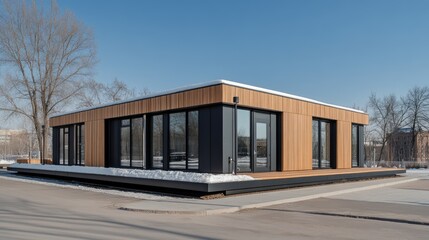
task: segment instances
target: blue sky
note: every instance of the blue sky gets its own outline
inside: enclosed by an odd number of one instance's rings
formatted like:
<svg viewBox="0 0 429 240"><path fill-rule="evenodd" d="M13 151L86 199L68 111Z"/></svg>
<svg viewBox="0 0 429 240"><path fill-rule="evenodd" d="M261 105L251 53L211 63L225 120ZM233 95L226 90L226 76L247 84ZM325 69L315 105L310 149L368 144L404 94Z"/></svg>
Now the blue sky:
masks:
<svg viewBox="0 0 429 240"><path fill-rule="evenodd" d="M371 92L375 92L380 96L391 93L403 96L410 87L429 85L429 1L375 1L345 1L305 1L199 0L133 0L58 0L59 8L71 10L82 22L94 31L97 46L99 63L96 67L95 80L109 82L116 77L136 89L147 87L153 92L216 79L225 79L285 92L344 106L364 106Z"/></svg>

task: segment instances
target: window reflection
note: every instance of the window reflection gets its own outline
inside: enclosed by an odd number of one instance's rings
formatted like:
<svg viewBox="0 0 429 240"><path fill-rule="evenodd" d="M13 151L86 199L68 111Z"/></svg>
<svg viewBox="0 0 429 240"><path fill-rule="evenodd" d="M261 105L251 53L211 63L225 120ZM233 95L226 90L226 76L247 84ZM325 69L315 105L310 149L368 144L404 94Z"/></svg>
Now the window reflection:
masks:
<svg viewBox="0 0 429 240"><path fill-rule="evenodd" d="M163 168L163 116L161 115L156 115L152 117L152 168L159 169Z"/></svg>
<svg viewBox="0 0 429 240"><path fill-rule="evenodd" d="M242 172L251 171L251 133L251 128L250 111L246 110L239 109L237 112L237 142L238 148L237 155L238 153L237 166L237 170Z"/></svg>
<svg viewBox="0 0 429 240"><path fill-rule="evenodd" d="M267 167L268 165L268 151L267 146L268 148L267 128L267 124L258 122L257 124L256 122L256 166L259 167Z"/></svg>
<svg viewBox="0 0 429 240"><path fill-rule="evenodd" d="M319 166L319 121L313 120L312 125L312 152L313 158L312 167L314 168L318 168Z"/></svg>
<svg viewBox="0 0 429 240"><path fill-rule="evenodd" d="M326 121L315 119L312 123L312 143L313 161L313 165L312 163L313 168L331 168L331 146L332 142L331 135L331 123Z"/></svg>
<svg viewBox="0 0 429 240"><path fill-rule="evenodd" d="M174 113L169 115L169 145L170 149L169 154L169 169L186 169L186 112L181 112L179 113Z"/></svg>
<svg viewBox="0 0 429 240"><path fill-rule="evenodd" d="M188 112L188 169L198 170L199 168L199 137L198 132L199 128L198 121L198 111L190 111L192 112Z"/></svg>
<svg viewBox="0 0 429 240"><path fill-rule="evenodd" d="M131 162L132 167L143 168L145 167L144 154L144 137L143 133L144 127L143 117L138 117L140 118L133 118L131 121L131 137L132 143L131 154L132 164Z"/></svg>
<svg viewBox="0 0 429 240"><path fill-rule="evenodd" d="M358 167L358 125L352 124L352 140L351 138L352 144L352 157L351 155L352 161L352 167Z"/></svg>
<svg viewBox="0 0 429 240"><path fill-rule="evenodd" d="M130 167L130 123L129 119L125 119L121 121L121 143L120 141L121 147L121 151L120 166L123 167Z"/></svg>

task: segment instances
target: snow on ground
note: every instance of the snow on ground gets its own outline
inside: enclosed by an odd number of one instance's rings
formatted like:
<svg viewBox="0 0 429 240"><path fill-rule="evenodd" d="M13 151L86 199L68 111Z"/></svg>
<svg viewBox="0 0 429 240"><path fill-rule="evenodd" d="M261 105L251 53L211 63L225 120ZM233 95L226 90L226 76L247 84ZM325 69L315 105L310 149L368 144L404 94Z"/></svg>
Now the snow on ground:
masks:
<svg viewBox="0 0 429 240"><path fill-rule="evenodd" d="M11 164L15 163L17 161L13 160L6 160L0 159L0 165Z"/></svg>
<svg viewBox="0 0 429 240"><path fill-rule="evenodd" d="M97 174L102 175L131 177L149 179L153 179L177 181L189 182L208 183L235 182L238 181L244 181L255 180L251 177L246 175L218 174L200 173L176 171L152 170L128 169L95 167L48 165L22 164L14 164L10 166L29 169L34 169L50 171L56 171L80 173Z"/></svg>

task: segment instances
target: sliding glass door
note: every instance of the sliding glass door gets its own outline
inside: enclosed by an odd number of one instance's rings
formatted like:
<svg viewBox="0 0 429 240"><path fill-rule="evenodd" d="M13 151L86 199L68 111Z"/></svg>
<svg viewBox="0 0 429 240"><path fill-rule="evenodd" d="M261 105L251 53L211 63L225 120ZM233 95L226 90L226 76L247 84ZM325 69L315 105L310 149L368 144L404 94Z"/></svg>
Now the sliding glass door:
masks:
<svg viewBox="0 0 429 240"><path fill-rule="evenodd" d="M321 119L313 119L312 126L312 145L313 161L312 163L313 169L328 168L335 168L335 160L334 156L335 156L334 152L335 146L335 133L334 135L335 127L335 123L327 120Z"/></svg>
<svg viewBox="0 0 429 240"><path fill-rule="evenodd" d="M271 135L270 114L261 113L243 109L238 109L237 114L237 172L249 172L270 171L271 157L271 148L276 146L271 146Z"/></svg>

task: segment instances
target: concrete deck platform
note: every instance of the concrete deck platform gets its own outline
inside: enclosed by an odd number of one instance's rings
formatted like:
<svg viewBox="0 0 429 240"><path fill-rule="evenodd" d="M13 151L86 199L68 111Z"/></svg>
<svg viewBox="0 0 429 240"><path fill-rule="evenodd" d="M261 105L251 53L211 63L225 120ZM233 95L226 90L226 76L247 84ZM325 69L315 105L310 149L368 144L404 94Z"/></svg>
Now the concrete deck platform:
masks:
<svg viewBox="0 0 429 240"><path fill-rule="evenodd" d="M221 193L226 195L249 192L278 189L329 183L343 181L376 178L394 176L398 174L405 173L405 169L368 168L346 169L312 170L307 171L285 172L256 173L248 174L256 180L235 182L211 183L203 183L165 180L139 178L82 173L75 173L63 171L58 171L34 169L29 169L17 167L8 167L8 171L14 171L25 174L33 174L57 177L76 179L80 181L92 181L101 182L107 184L120 184L121 186L145 188L156 191L167 192L175 191L187 195L198 195L217 194Z"/></svg>

